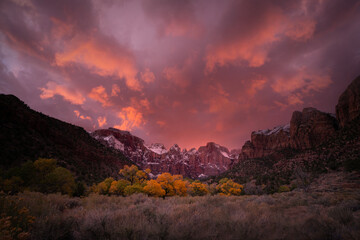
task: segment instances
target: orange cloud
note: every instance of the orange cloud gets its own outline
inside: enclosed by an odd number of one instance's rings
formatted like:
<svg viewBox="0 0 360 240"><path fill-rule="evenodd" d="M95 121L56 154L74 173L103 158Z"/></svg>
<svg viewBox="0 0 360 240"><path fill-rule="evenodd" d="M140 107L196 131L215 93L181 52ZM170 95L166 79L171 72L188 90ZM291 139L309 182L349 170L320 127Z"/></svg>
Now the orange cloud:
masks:
<svg viewBox="0 0 360 240"><path fill-rule="evenodd" d="M56 64L60 66L73 63L79 63L88 66L95 73L102 76L110 76L115 75L121 78L125 78L125 82L128 88L137 91L141 91L142 87L136 77L137 71L135 64L130 54L124 52L120 53L109 47L107 47L93 40L81 40L77 37L66 47L64 52L56 54Z"/></svg>
<svg viewBox="0 0 360 240"><path fill-rule="evenodd" d="M118 96L118 93L120 93L120 88L117 84L113 84L112 87L111 96Z"/></svg>
<svg viewBox="0 0 360 240"><path fill-rule="evenodd" d="M121 130L127 130L129 131L136 127L137 128L144 124L144 121L142 113L138 111L134 108L130 106L129 107L123 108L122 107L122 111L117 114L119 115L117 115L122 121L121 125L115 125L114 128L117 128Z"/></svg>
<svg viewBox="0 0 360 240"><path fill-rule="evenodd" d="M257 79L252 81L250 86L248 90L247 89L247 93L251 96L254 96L257 92L258 91L264 88L265 83L266 85L267 79L264 77Z"/></svg>
<svg viewBox="0 0 360 240"><path fill-rule="evenodd" d="M86 99L83 97L81 93L75 90L71 90L66 87L62 85L57 84L53 82L49 82L46 84L46 88L41 88L39 89L43 92L40 94L40 98L43 99L53 98L56 95L62 96L66 101L68 101L73 104L80 105L84 103Z"/></svg>
<svg viewBox="0 0 360 240"><path fill-rule="evenodd" d="M209 45L205 58L206 64L205 73L211 73L217 65L221 67L229 63L246 62L249 67L259 67L263 65L267 59L270 44L279 39L277 35L282 32L284 17L279 10L273 9L273 12L267 14L264 20L261 28L256 31L252 31L246 35L239 35L232 38L228 41L221 42L215 45Z"/></svg>
<svg viewBox="0 0 360 240"><path fill-rule="evenodd" d="M308 70L303 67L296 72L295 76L291 77L282 77L277 79L271 86L275 92L283 94L287 94L293 92L300 89L303 93L307 93L312 90L319 91L329 86L332 82L330 75L326 74L312 73Z"/></svg>
<svg viewBox="0 0 360 240"><path fill-rule="evenodd" d="M101 117L100 115L97 119L99 127L101 127L107 124L107 120L106 117Z"/></svg>
<svg viewBox="0 0 360 240"><path fill-rule="evenodd" d="M313 20L309 19L307 19L303 20L295 21L292 25L291 23L285 34L285 35L289 37L294 40L301 41L305 41L310 39L313 35L315 30L316 24L317 23Z"/></svg>
<svg viewBox="0 0 360 240"><path fill-rule="evenodd" d="M164 78L172 82L179 87L184 88L185 88L189 85L189 81L187 80L183 71L176 67L167 67L163 70Z"/></svg>
<svg viewBox="0 0 360 240"><path fill-rule="evenodd" d="M156 122L160 127L162 127L166 125L166 122L164 121L160 121L160 120Z"/></svg>
<svg viewBox="0 0 360 240"><path fill-rule="evenodd" d="M205 101L209 106L209 110L208 108L209 113L216 113L226 111L231 111L234 107L230 100L229 99L229 93L226 92L220 84L215 85L217 86L210 86L210 92L211 94L209 98Z"/></svg>
<svg viewBox="0 0 360 240"><path fill-rule="evenodd" d="M299 104L304 104L303 97L307 95L312 91L320 91L325 88L329 86L332 82L330 75L325 73L315 73L305 68L299 68L292 77L281 77L277 79L271 86L274 92L278 93L284 96L287 96L286 103L281 103L277 101L274 103L279 106L283 109L289 106Z"/></svg>
<svg viewBox="0 0 360 240"><path fill-rule="evenodd" d="M151 72L149 68L146 68L144 73L143 71L141 74L141 78L144 82L149 83L151 83L155 81L155 76L153 72Z"/></svg>
<svg viewBox="0 0 360 240"><path fill-rule="evenodd" d="M88 95L90 98L101 103L102 103L103 106L109 106L113 105L109 102L109 97L104 87L100 85L100 86L93 88L89 94Z"/></svg>
<svg viewBox="0 0 360 240"><path fill-rule="evenodd" d="M89 116L87 116L81 115L79 111L78 110L74 110L75 115L79 118L85 120L90 120L91 122L92 118Z"/></svg>

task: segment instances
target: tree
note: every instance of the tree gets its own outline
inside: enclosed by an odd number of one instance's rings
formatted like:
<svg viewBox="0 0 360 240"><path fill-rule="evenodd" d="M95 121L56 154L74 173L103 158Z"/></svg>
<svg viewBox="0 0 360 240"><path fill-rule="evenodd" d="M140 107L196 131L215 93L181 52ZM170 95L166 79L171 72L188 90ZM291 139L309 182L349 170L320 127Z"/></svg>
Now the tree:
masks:
<svg viewBox="0 0 360 240"><path fill-rule="evenodd" d="M175 194L181 196L185 196L187 195L187 191L186 182L182 180L178 179L180 180L175 180L173 184L175 190Z"/></svg>
<svg viewBox="0 0 360 240"><path fill-rule="evenodd" d="M203 196L209 193L208 188L207 190L207 185L202 183L198 181L195 181L189 185L189 191L190 195L195 196Z"/></svg>
<svg viewBox="0 0 360 240"><path fill-rule="evenodd" d="M34 162L34 166L38 172L42 174L43 175L45 175L55 170L56 166L57 163L55 159L48 159L40 158Z"/></svg>
<svg viewBox="0 0 360 240"><path fill-rule="evenodd" d="M161 186L157 181L153 180L149 180L144 188L144 192L148 194L150 196L164 197L166 193L164 189L163 190Z"/></svg>
<svg viewBox="0 0 360 240"><path fill-rule="evenodd" d="M230 180L226 178L219 180L219 185L217 186L217 190L219 191L221 195L225 195L229 196L232 195L236 195L236 196L240 195L243 188L243 186Z"/></svg>
<svg viewBox="0 0 360 240"><path fill-rule="evenodd" d="M125 196L125 188L130 185L130 182L126 180L122 179L121 179L117 181L113 181L111 184L109 191L110 194L120 195Z"/></svg>
<svg viewBox="0 0 360 240"><path fill-rule="evenodd" d="M114 182L114 180L111 176L110 178L106 178L106 179L95 186L94 192L105 195L108 194L109 194L109 190L111 186L112 182Z"/></svg>
<svg viewBox="0 0 360 240"><path fill-rule="evenodd" d="M135 184L127 186L124 190L125 197L126 196L127 196L137 193L143 193L143 186L141 184L137 183L135 183Z"/></svg>
<svg viewBox="0 0 360 240"><path fill-rule="evenodd" d="M62 167L56 167L53 171L46 175L42 183L42 187L44 192L51 193L62 192L60 193L64 194L72 195L76 187L74 178L70 171Z"/></svg>
<svg viewBox="0 0 360 240"><path fill-rule="evenodd" d="M173 185L174 181L174 180L173 176L169 173L166 172L159 175L156 180L160 185L165 192L165 196L171 196L175 195L175 190Z"/></svg>
<svg viewBox="0 0 360 240"><path fill-rule="evenodd" d="M133 165L129 167L128 165L125 165L124 168L119 171L119 173L125 180L129 181L131 185L135 184L136 183L143 183L148 178L147 173L141 170L139 170L137 166Z"/></svg>

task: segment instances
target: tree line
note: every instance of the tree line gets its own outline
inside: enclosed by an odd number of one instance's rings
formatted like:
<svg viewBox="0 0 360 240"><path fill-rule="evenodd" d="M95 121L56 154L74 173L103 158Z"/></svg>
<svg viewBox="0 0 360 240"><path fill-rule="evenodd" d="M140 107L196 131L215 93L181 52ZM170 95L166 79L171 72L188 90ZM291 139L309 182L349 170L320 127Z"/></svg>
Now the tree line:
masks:
<svg viewBox="0 0 360 240"><path fill-rule="evenodd" d="M167 172L160 174L152 179L150 177L151 173L150 169L142 170L135 165L130 166L126 165L119 171L119 175L117 180L111 177L105 179L101 182L88 187L84 183L75 181L73 174L67 169L57 165L57 161L53 159L40 158L34 162L29 161L17 167L4 171L0 174L0 190L8 194L15 194L24 190L41 192L46 193L60 193L72 196L83 196L89 193L96 193L106 195L128 196L137 193L142 193L154 197L187 196L203 196L209 194L233 195L237 196L242 193L243 186L227 178L223 178L217 183L207 184L198 180L184 179L182 175L173 175Z"/></svg>

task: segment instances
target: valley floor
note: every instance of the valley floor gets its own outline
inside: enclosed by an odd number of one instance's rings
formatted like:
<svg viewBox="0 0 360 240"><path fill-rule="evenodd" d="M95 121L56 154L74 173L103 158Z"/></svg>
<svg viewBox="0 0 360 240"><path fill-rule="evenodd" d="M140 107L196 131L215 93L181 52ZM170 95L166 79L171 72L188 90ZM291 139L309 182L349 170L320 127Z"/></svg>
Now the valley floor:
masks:
<svg viewBox="0 0 360 240"><path fill-rule="evenodd" d="M354 173L334 173L321 176L309 187L309 193L301 190L270 195L230 197L222 196L188 197L170 197L166 199L148 197L140 194L128 197L104 196L94 194L84 198L71 198L63 195L51 194L47 195L33 192L22 193L17 196L1 196L1 235L21 234L19 240L28 238L35 239L360 239L360 206L359 175ZM13 229L9 232L6 226L10 224L21 226L21 230Z"/></svg>

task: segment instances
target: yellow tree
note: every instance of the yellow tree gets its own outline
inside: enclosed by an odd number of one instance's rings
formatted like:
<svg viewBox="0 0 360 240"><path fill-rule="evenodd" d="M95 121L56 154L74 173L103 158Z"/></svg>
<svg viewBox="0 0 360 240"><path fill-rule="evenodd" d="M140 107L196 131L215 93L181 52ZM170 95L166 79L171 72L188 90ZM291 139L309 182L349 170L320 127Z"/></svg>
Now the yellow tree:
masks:
<svg viewBox="0 0 360 240"><path fill-rule="evenodd" d="M130 182L126 180L122 179L121 180L115 181L112 182L110 187L109 192L111 194L120 195L124 196L125 194L125 188L130 185Z"/></svg>
<svg viewBox="0 0 360 240"><path fill-rule="evenodd" d="M175 194L181 196L185 196L187 195L187 191L186 182L182 180L178 179L180 180L175 180L173 184L175 190Z"/></svg>
<svg viewBox="0 0 360 240"><path fill-rule="evenodd" d="M219 191L221 195L225 195L229 196L232 195L236 195L236 196L240 195L243 188L243 186L230 180L226 178L219 180L219 185L217 186L217 190Z"/></svg>
<svg viewBox="0 0 360 240"><path fill-rule="evenodd" d="M148 177L148 175L146 174L150 173L150 170L148 169L144 170L146 171L139 170L137 166L133 165L129 167L128 165L125 165L124 168L119 171L119 174L126 180L130 182L130 185L132 185L136 183L144 183Z"/></svg>
<svg viewBox="0 0 360 240"><path fill-rule="evenodd" d="M209 193L208 188L207 190L207 185L202 183L198 181L195 181L189 185L189 193L193 196L203 196Z"/></svg>
<svg viewBox="0 0 360 240"><path fill-rule="evenodd" d="M165 191L157 181L153 180L149 180L144 188L144 192L148 194L150 196L164 197L166 193L165 192Z"/></svg>
<svg viewBox="0 0 360 240"><path fill-rule="evenodd" d="M103 181L96 185L96 186L94 190L94 192L101 194L109 194L109 190L111 186L111 185L114 181L115 180L111 177L109 178L107 178Z"/></svg>
<svg viewBox="0 0 360 240"><path fill-rule="evenodd" d="M159 175L156 180L160 185L165 192L165 196L171 196L175 195L175 190L173 185L174 181L174 180L173 176L169 173L166 172Z"/></svg>

